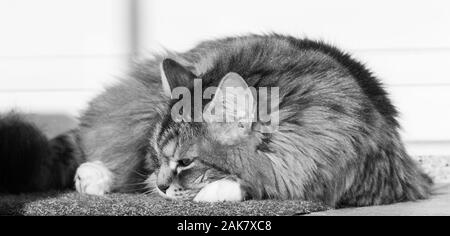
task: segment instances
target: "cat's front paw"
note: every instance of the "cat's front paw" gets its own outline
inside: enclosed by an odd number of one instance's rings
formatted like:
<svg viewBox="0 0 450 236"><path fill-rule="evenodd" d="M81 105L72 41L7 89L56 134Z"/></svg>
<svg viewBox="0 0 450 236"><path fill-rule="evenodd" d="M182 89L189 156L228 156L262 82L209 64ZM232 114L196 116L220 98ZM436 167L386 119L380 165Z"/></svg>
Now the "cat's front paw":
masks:
<svg viewBox="0 0 450 236"><path fill-rule="evenodd" d="M76 190L80 193L84 194L97 195L102 195L110 191L112 183L112 173L103 163L99 161L93 162L88 162L81 164L78 168L76 172L75 179L75 184Z"/></svg>
<svg viewBox="0 0 450 236"><path fill-rule="evenodd" d="M204 187L199 192L194 199L195 202L213 202L234 201L243 201L244 195L241 187L239 183L235 181L227 179L223 179L208 184Z"/></svg>

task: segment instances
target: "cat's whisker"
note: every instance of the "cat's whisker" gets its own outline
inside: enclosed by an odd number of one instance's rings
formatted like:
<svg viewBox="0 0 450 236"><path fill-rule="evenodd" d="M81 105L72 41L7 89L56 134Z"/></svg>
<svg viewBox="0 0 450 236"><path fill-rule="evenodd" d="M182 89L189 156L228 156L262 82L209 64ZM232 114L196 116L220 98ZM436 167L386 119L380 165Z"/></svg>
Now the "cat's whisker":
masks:
<svg viewBox="0 0 450 236"><path fill-rule="evenodd" d="M143 193L143 194L148 195L157 193L157 190L153 188L151 189L150 189Z"/></svg>
<svg viewBox="0 0 450 236"><path fill-rule="evenodd" d="M134 170L132 171L142 177L148 178L148 175L143 174L136 170Z"/></svg>
<svg viewBox="0 0 450 236"><path fill-rule="evenodd" d="M145 182L141 182L139 183L134 183L124 184L121 186L134 186L143 185L147 185L147 183Z"/></svg>

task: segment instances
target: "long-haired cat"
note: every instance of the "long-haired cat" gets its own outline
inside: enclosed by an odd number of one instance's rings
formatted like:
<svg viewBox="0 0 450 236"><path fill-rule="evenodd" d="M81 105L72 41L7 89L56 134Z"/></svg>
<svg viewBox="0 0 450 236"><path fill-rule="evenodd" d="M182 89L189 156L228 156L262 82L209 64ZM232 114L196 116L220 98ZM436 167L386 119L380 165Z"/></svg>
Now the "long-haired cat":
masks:
<svg viewBox="0 0 450 236"><path fill-rule="evenodd" d="M336 48L320 42L274 34L233 37L203 42L186 53L169 53L138 64L130 77L121 81L90 102L88 109L81 115L79 128L50 141L38 139L45 144L32 147L38 150L44 148L52 160L67 164L47 164L41 166L34 176L47 176L41 177L13 179L25 161L31 162L33 152L12 152L20 148L9 142L2 141L18 134L8 131L12 125L22 122L11 118L0 123L0 135L2 136L0 186L4 191L22 192L36 190L21 182L42 182L39 189L66 187L74 176L76 190L81 193L101 195L112 191L157 191L166 198L202 201L241 201L247 199L293 199L321 201L333 207L373 205L428 198L432 182L417 166L406 152L398 132L397 112L380 83L364 66ZM173 96L173 89L181 87L190 92L193 106L200 109L203 119L193 121L199 115L189 110L182 116L188 119L175 119L173 112L184 96ZM254 93L262 88L278 88L278 107L269 111L268 117L277 117L277 122L260 121L261 103L270 104L271 100ZM223 111L225 117L233 117L232 122L224 121L218 116L205 116L205 111ZM244 106L228 107L234 102L226 100L241 98L251 101ZM195 92L203 94L210 88L216 89L215 96L195 98ZM237 89L233 96L220 97L218 93L230 88ZM252 121L236 114L250 114ZM196 90L196 81L201 81L200 91ZM80 164L76 172L73 163Z"/></svg>

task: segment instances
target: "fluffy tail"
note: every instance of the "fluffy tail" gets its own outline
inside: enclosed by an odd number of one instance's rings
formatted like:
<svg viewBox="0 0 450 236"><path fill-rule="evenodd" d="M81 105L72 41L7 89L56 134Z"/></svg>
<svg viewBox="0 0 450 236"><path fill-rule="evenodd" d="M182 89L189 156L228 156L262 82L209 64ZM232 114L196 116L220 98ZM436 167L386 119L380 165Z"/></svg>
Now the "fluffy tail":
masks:
<svg viewBox="0 0 450 236"><path fill-rule="evenodd" d="M390 149L383 150L367 158L371 160L366 160L365 164L359 169L359 174L355 177L356 183L343 195L336 207L357 206L362 206L388 204L399 202L425 199L432 195L433 180L426 174L422 170L417 164L405 151L403 146L399 140L392 145Z"/></svg>
<svg viewBox="0 0 450 236"><path fill-rule="evenodd" d="M73 180L75 173L77 167L82 163L84 156L80 147L77 132L73 130L49 140L46 137L39 129L32 124L27 122L17 114L11 113L4 116L0 116L0 193L17 193L42 191L52 189L63 189L73 187Z"/></svg>

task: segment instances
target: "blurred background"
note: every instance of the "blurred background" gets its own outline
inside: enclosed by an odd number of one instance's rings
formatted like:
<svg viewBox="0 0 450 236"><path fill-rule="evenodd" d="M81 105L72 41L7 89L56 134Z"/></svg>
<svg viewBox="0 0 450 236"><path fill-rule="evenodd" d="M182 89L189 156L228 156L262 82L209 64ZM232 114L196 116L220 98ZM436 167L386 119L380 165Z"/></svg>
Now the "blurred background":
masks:
<svg viewBox="0 0 450 236"><path fill-rule="evenodd" d="M0 113L14 108L23 112L77 116L91 98L102 91L103 86L110 84L127 73L131 61L137 58L144 58L164 48L179 51L187 50L201 40L247 33L264 33L275 32L324 40L346 50L365 63L382 79L401 113L402 135L411 154L450 154L450 2L446 0L429 0L425 1L399 0L395 1L385 0L368 1L352 0L329 1L323 0L308 1L294 0L94 0L0 0Z"/></svg>

